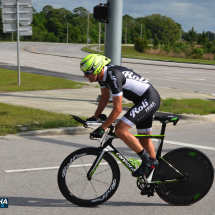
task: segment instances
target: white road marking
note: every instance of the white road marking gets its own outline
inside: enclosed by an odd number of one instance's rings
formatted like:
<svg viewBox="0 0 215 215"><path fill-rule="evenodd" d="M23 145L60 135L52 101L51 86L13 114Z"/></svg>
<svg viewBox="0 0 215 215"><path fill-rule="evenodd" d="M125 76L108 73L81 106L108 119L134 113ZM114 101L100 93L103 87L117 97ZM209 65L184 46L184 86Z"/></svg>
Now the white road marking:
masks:
<svg viewBox="0 0 215 215"><path fill-rule="evenodd" d="M55 166L57 167L49 167L39 168L25 169L9 170L3 170L7 173L9 173L22 172L37 171L43 170L46 170L59 169L60 166ZM86 164L84 165L71 165L70 168L74 168L86 166L90 166L93 164ZM109 163L101 163L98 165L106 165ZM116 163L121 164L121 162L119 161Z"/></svg>
<svg viewBox="0 0 215 215"><path fill-rule="evenodd" d="M177 145L190 147L202 149L215 151L215 147L202 146L202 145L191 144L179 142L172 141L164 140L164 144L167 143L168 144ZM153 139L153 141L159 141L157 139Z"/></svg>
<svg viewBox="0 0 215 215"><path fill-rule="evenodd" d="M164 144L166 143L168 144L184 146L196 148L202 149L215 151L215 148L213 147L204 146L200 145L184 143L180 142L170 141L166 140L165 142L164 140ZM37 168L25 169L9 170L3 170L7 173L23 172L36 171L46 170L59 169L59 166L54 166L56 167L51 167ZM86 164L84 165L72 165L69 167L75 168L85 166L89 166L93 164ZM107 165L107 163L102 163L99 165ZM153 141L158 141L157 139L153 139ZM119 161L116 163L121 164L121 162Z"/></svg>
<svg viewBox="0 0 215 215"><path fill-rule="evenodd" d="M213 86L214 88L215 85L207 84L198 83L194 82L185 81L175 80L172 78L167 79L163 78L161 78L149 77L152 79L156 79L169 81L173 81L187 83L201 85L209 86Z"/></svg>

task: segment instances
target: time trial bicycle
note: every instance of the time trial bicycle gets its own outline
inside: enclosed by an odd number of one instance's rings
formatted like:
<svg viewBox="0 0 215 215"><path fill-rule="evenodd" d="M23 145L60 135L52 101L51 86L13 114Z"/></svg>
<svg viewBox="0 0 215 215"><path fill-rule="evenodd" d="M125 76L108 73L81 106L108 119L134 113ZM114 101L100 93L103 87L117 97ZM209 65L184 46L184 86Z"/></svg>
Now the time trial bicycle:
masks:
<svg viewBox="0 0 215 215"><path fill-rule="evenodd" d="M133 135L137 138L154 138L159 139L156 157L160 164L155 168L151 170L145 175L137 178L137 186L141 191L141 195L154 196L155 191L165 202L173 205L184 206L196 203L206 195L210 189L212 185L214 177L214 169L212 163L206 155L197 149L186 147L178 148L170 151L163 156L161 154L164 141L166 125L168 123L172 123L176 125L179 119L174 116L155 116L153 120L159 120L162 124L160 135ZM118 137L114 132L114 123L106 131L104 137L101 142L99 147L91 147L83 148L73 152L65 158L60 167L58 173L58 185L61 192L66 199L72 203L79 206L95 206L103 203L112 197L118 187L120 180L120 171L118 163L122 163L131 172L135 171L140 165L139 160L132 158L128 160L117 148L113 146L112 141ZM103 121L93 122L86 122L78 117L73 115L73 119L87 127L91 125L95 125L99 126L106 118L101 117Z"/></svg>

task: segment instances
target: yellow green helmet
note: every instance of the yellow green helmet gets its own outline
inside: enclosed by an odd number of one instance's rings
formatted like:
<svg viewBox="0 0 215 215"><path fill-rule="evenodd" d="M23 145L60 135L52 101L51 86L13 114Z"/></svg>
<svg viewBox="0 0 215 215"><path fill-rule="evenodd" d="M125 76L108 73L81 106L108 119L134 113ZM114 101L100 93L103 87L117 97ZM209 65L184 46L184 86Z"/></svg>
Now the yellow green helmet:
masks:
<svg viewBox="0 0 215 215"><path fill-rule="evenodd" d="M102 55L96 54L90 54L88 55L82 59L81 63L80 64L80 69L84 72L88 71L92 71L94 75L95 74L99 74L102 70L103 67L108 64L111 60L108 58Z"/></svg>

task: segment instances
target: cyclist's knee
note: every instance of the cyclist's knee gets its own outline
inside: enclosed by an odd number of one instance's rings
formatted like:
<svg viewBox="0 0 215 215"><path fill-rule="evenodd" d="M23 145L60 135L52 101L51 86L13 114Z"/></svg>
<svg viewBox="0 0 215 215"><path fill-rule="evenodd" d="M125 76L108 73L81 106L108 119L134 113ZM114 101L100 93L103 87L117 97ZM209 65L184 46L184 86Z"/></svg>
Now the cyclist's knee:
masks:
<svg viewBox="0 0 215 215"><path fill-rule="evenodd" d="M115 127L115 133L118 135L116 136L121 136L124 132L123 128L117 124Z"/></svg>

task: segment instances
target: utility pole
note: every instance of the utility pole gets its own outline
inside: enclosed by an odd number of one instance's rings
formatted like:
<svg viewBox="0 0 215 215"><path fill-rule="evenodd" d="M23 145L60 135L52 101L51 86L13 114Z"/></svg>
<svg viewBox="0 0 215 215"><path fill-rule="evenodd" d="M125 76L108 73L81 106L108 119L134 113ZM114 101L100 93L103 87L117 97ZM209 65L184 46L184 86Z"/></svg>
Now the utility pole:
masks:
<svg viewBox="0 0 215 215"><path fill-rule="evenodd" d="M19 53L20 47L20 37L19 22L19 1L17 0L17 51L18 55L17 53L18 68L18 85L21 85L20 74L20 55L19 57L20 51Z"/></svg>
<svg viewBox="0 0 215 215"><path fill-rule="evenodd" d="M98 50L100 53L100 44L101 30L101 22L99 22L99 45ZM100 5L102 5L102 1L100 0Z"/></svg>
<svg viewBox="0 0 215 215"><path fill-rule="evenodd" d="M142 23L141 25L141 39L142 37Z"/></svg>
<svg viewBox="0 0 215 215"><path fill-rule="evenodd" d="M68 42L68 32L69 34L68 25L69 23L67 21L67 44Z"/></svg>
<svg viewBox="0 0 215 215"><path fill-rule="evenodd" d="M127 27L126 25L125 34L125 44L127 44Z"/></svg>
<svg viewBox="0 0 215 215"><path fill-rule="evenodd" d="M87 32L87 46L88 48L88 44L89 32L89 12L91 11L88 11L88 19Z"/></svg>
<svg viewBox="0 0 215 215"><path fill-rule="evenodd" d="M13 40L13 31L12 33L12 42Z"/></svg>

